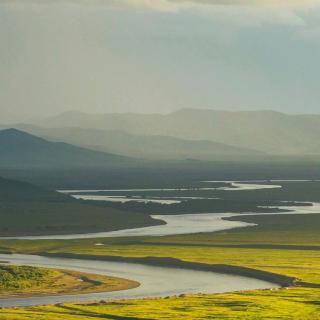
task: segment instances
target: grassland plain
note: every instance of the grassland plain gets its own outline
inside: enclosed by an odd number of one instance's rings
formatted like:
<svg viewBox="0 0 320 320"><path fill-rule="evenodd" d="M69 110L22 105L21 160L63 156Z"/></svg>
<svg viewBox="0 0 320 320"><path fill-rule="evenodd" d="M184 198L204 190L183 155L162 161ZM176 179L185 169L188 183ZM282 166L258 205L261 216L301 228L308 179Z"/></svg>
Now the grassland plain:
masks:
<svg viewBox="0 0 320 320"><path fill-rule="evenodd" d="M92 304L48 306L17 309L4 309L0 311L1 319L8 320L44 319L53 320L64 318L69 320L88 319L226 319L299 319L315 320L320 319L320 253L319 214L304 216L293 215L286 219L279 216L267 216L271 223L261 222L259 226L243 229L238 229L217 233L163 237L99 239L105 246L94 246L98 239L63 241L0 241L0 247L2 252L19 252L61 254L71 254L79 257L88 256L105 258L107 256L142 257L152 256L159 257L172 257L186 261L241 266L278 273L294 277L305 283L301 286L274 290L265 290L213 295L199 295L176 297L164 299L150 299ZM262 219L259 217L250 217L250 219Z"/></svg>
<svg viewBox="0 0 320 320"><path fill-rule="evenodd" d="M24 266L0 265L0 299L13 296L17 297L46 295L67 294L73 294L80 291L84 293L107 291L113 291L136 287L138 283L133 281L117 278L66 270L41 268Z"/></svg>
<svg viewBox="0 0 320 320"><path fill-rule="evenodd" d="M0 311L1 319L8 320L27 320L31 319L48 320L55 320L66 319L70 320L105 319L116 320L133 319L171 319L176 320L185 319L189 320L198 319L230 319L237 320L248 319L252 320L263 319L283 319L314 320L320 319L318 302L319 294L313 290L307 289L288 289L290 290L241 292L230 294L204 295L197 295L181 297L175 297L163 299L150 299L88 304L70 304L51 306L44 306L16 309L4 309Z"/></svg>

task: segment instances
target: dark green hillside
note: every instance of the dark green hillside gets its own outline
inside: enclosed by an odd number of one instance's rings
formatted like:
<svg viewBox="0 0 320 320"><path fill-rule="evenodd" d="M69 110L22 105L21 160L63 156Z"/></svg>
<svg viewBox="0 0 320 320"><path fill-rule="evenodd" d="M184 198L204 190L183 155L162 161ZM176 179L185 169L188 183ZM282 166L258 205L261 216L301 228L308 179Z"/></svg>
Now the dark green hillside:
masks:
<svg viewBox="0 0 320 320"><path fill-rule="evenodd" d="M90 167L113 165L119 165L127 163L130 159L125 157L91 150L59 142L50 142L41 138L34 136L22 131L14 129L8 129L0 131L0 166L9 167L77 167L81 166Z"/></svg>
<svg viewBox="0 0 320 320"><path fill-rule="evenodd" d="M77 200L54 191L45 190L27 183L0 178L0 236L31 235L65 234L70 233L76 233L97 232L152 225L159 223L146 214L124 212L120 210L104 207L98 207L83 201Z"/></svg>
<svg viewBox="0 0 320 320"><path fill-rule="evenodd" d="M15 201L21 202L22 201L54 201L58 202L65 201L73 201L73 199L63 194L36 186L29 183L6 179L0 177L0 203Z"/></svg>

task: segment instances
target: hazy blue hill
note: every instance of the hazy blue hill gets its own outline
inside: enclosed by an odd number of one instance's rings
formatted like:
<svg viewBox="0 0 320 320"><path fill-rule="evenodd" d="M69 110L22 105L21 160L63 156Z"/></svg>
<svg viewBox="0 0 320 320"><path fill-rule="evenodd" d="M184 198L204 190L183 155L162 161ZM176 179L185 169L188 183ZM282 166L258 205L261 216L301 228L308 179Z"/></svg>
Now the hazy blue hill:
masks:
<svg viewBox="0 0 320 320"><path fill-rule="evenodd" d="M39 125L47 127L71 127L92 128L106 130L125 130L128 134L170 136L187 140L204 140L264 152L271 154L288 155L309 155L320 154L320 115L292 115L271 111L232 112L213 110L184 109L167 115L155 114L146 115L129 113L125 114L113 114L91 115L75 112L67 113L57 117L44 119L38 122Z"/></svg>
<svg viewBox="0 0 320 320"><path fill-rule="evenodd" d="M0 166L11 166L15 167L19 166L23 167L52 166L101 166L125 163L129 161L129 159L121 156L94 151L64 143L56 142L50 142L46 140L16 129L6 129L0 131Z"/></svg>
<svg viewBox="0 0 320 320"><path fill-rule="evenodd" d="M261 153L252 150L230 146L206 140L188 140L166 136L142 136L130 134L119 130L103 130L75 128L44 128L24 125L20 127L29 132L46 138L50 140L65 142L92 148L101 151L114 153L128 156L152 159L185 159L190 158L206 160L223 158L227 158L231 156L245 157L257 155Z"/></svg>
<svg viewBox="0 0 320 320"><path fill-rule="evenodd" d="M92 114L76 111L69 111L56 116L38 120L32 124L44 126L48 128L76 127L85 128L90 128L106 130L120 130L135 134L152 134L154 129L157 128L166 117L165 115L155 114L122 113L120 114L115 113L109 114Z"/></svg>

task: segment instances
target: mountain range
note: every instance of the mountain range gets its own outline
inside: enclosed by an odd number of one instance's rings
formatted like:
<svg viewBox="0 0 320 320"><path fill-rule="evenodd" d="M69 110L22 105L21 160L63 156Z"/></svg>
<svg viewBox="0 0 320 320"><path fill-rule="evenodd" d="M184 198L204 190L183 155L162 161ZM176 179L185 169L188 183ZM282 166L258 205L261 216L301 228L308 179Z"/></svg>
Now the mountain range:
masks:
<svg viewBox="0 0 320 320"><path fill-rule="evenodd" d="M8 129L0 132L0 165L21 166L27 165L68 166L103 166L131 164L138 160L233 160L264 160L273 157L320 157L320 115L290 115L272 111L231 112L221 111L184 109L170 114L88 114L75 111L64 113L54 117L38 119L29 124L23 123L13 125L17 129Z"/></svg>
<svg viewBox="0 0 320 320"><path fill-rule="evenodd" d="M262 153L253 150L231 146L207 140L188 140L174 137L154 135L155 136L146 136L131 134L124 131L116 130L105 130L86 128L45 128L37 126L24 125L19 128L35 135L43 137L51 141L63 141L72 144L99 151L122 155L130 157L141 158L151 160L181 160L185 159L212 160L234 156L241 158L260 155Z"/></svg>
<svg viewBox="0 0 320 320"><path fill-rule="evenodd" d="M121 165L135 160L112 154L105 153L87 149L61 142L51 142L44 139L16 129L11 129L0 130L0 166L7 167L65 167L96 167L110 165Z"/></svg>
<svg viewBox="0 0 320 320"><path fill-rule="evenodd" d="M242 149L245 153L249 150L274 155L311 155L320 154L320 115L292 115L270 111L226 112L228 111L183 109L169 114L138 114L132 113L120 114L89 114L73 111L56 116L35 121L33 124L45 128L77 128L102 130L110 132L120 131L130 135L140 136L140 143L145 144L151 136L154 141L170 137L184 140L191 144L186 149L191 151L191 145L195 141L203 141L199 144L212 142ZM67 139L67 133L64 138L62 134L58 138ZM180 156L188 156L183 151ZM129 139L127 135L120 139ZM101 148L106 151L106 144ZM203 148L211 148L208 144ZM90 139L89 144L95 145Z"/></svg>

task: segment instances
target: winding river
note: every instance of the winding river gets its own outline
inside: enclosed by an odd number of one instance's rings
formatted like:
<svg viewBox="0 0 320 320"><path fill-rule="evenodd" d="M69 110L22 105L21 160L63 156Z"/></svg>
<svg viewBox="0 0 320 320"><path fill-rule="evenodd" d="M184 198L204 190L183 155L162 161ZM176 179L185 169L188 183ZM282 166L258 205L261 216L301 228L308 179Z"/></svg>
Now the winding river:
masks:
<svg viewBox="0 0 320 320"><path fill-rule="evenodd" d="M76 197L81 199L82 194L87 193L91 194L92 193L109 192L113 193L134 192L150 192L173 191L236 191L260 190L265 189L278 189L283 187L277 184L264 184L268 181L260 181L265 183L258 183L259 181L254 182L226 181L202 181L202 183L222 183L229 184L229 186L213 187L202 187L184 188L186 187L178 188L143 188L121 189L111 189L77 190L58 190L59 192L69 194ZM82 199L91 200L97 200L98 195L83 195L83 196L87 197ZM123 201L123 196L109 196L113 201L117 201L118 198L119 201ZM132 201L136 201L136 199L130 198L126 198ZM142 200L151 200L148 198L142 198ZM95 197L90 199L90 196Z"/></svg>
<svg viewBox="0 0 320 320"><path fill-rule="evenodd" d="M54 296L45 296L21 298L14 298L0 299L0 307L17 307L68 302L94 301L105 300L134 299L149 297L161 297L177 295L189 293L222 293L242 290L265 289L276 288L280 286L269 282L247 277L203 271L175 268L157 267L134 263L114 262L103 261L46 257L30 255L13 254L15 255L0 254L0 260L5 261L17 265L25 265L52 268L68 269L78 271L118 277L138 281L141 285L136 288L128 290L100 293Z"/></svg>
<svg viewBox="0 0 320 320"><path fill-rule="evenodd" d="M138 228L104 232L77 234L56 235L34 236L0 237L3 240L10 240L14 239L21 240L42 240L59 239L63 240L78 239L117 237L150 236L159 236L183 234L188 234L206 232L213 232L237 228L254 226L254 223L241 222L241 216L248 215L268 215L301 214L307 214L320 213L320 203L312 203L312 205L300 206L287 206L271 207L282 209L287 211L276 213L259 213L251 212L239 214L237 213L212 213L192 214L170 215L152 215L153 218L165 221L166 224L161 225ZM239 217L239 221L233 221L225 220L225 218L234 217Z"/></svg>
<svg viewBox="0 0 320 320"><path fill-rule="evenodd" d="M66 269L130 279L137 281L142 285L133 289L113 292L55 296L0 299L0 307L8 307L29 306L43 304L51 304L67 302L75 302L99 300L108 300L131 299L150 297L160 297L192 293L219 293L243 290L275 288L279 285L265 281L241 276L196 270L150 266L137 263L117 262L50 257L16 254L12 255L0 254L0 260L13 264ZM288 211L279 213L259 213L249 212L244 214L228 213L217 213L174 215L152 215L153 218L165 221L166 225L98 233L42 236L4 237L0 239L26 239L30 240L51 239L74 239L108 237L155 236L196 233L203 232L211 232L256 225L240 221L240 215L279 214L311 214L320 212L320 203L303 206L288 206L284 204L280 208ZM253 190L269 188L281 188L281 186L272 184L242 183L230 181L231 186L219 188L203 188L203 190L223 190L227 191L244 190ZM90 192L90 190L65 190L64 193ZM229 221L224 218L239 216L239 221ZM127 189L122 191L141 191L142 189ZM158 190L165 189L143 189L142 191ZM104 191L118 191L116 190L100 190ZM167 189L171 190L182 190L180 189ZM168 198L160 201L168 201Z"/></svg>

